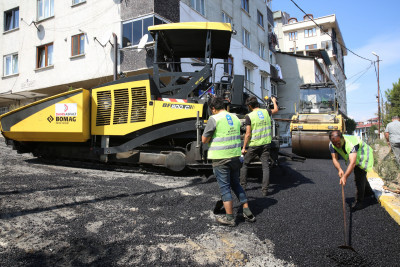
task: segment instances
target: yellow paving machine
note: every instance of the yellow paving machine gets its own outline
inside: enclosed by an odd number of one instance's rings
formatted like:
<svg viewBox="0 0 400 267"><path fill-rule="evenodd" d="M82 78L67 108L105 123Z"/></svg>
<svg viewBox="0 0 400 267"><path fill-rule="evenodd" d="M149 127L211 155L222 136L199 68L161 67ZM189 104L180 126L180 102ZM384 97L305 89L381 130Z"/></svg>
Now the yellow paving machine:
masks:
<svg viewBox="0 0 400 267"><path fill-rule="evenodd" d="M29 152L38 157L49 158L61 158L110 162L121 162L129 164L149 164L165 167L175 171L180 171L187 167L197 169L210 166L207 157L207 147L201 144L201 133L210 114L207 104L209 97L216 95L225 98L226 109L242 118L248 112L243 103L247 94L243 92L244 79L243 75L222 75L216 80L216 69L227 64L229 52L232 30L230 24L213 22L190 22L156 25L148 28L154 39L154 46L147 49L147 55L153 57L153 65L152 74L142 74L113 81L90 90L78 89L50 97L9 112L0 117L1 132L9 143L20 153ZM279 151L279 140L274 138L274 149Z"/></svg>
<svg viewBox="0 0 400 267"><path fill-rule="evenodd" d="M344 133L345 131L345 121L343 116L339 112L338 104L336 94L336 86L332 83L315 83L313 84L304 84L300 86L300 104L298 108L298 112L292 117L290 127L292 142L292 152L298 155L311 158L330 158L329 145L329 131L335 130L339 130Z"/></svg>

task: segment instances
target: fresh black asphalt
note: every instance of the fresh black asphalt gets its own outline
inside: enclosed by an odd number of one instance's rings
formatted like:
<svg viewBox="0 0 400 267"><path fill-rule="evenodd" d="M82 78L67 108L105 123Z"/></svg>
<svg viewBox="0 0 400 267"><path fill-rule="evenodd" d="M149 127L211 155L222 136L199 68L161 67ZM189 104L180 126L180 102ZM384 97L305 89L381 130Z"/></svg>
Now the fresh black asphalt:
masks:
<svg viewBox="0 0 400 267"><path fill-rule="evenodd" d="M127 173L113 170L83 171L79 168L43 164L37 159L23 158L8 151L2 154L2 175L0 181L0 266L197 266L202 265L193 258L190 251L174 245L189 240L194 240L217 226L209 214L213 208L218 191L215 179L208 173L189 172L185 175L176 175L159 171L155 173ZM272 169L270 191L268 197L262 197L259 180L260 174L252 171L247 190L250 208L258 219L254 224L247 223L238 215L236 228L224 228L225 232L235 231L246 234L254 233L258 240L270 240L274 245L273 256L298 266L398 266L400 261L400 227L374 199L370 200L367 208L351 213L348 208L347 217L350 244L356 252L339 249L344 243L341 192L337 173L330 160L309 159L302 163L282 160L281 167ZM354 182L350 179L345 189L347 205L354 201ZM205 262L207 266L230 266L222 259L216 263ZM235 212L240 214L241 209L235 201ZM34 173L28 173L29 168L37 169ZM160 249L161 244L168 244L166 249ZM12 154L12 159L6 160Z"/></svg>

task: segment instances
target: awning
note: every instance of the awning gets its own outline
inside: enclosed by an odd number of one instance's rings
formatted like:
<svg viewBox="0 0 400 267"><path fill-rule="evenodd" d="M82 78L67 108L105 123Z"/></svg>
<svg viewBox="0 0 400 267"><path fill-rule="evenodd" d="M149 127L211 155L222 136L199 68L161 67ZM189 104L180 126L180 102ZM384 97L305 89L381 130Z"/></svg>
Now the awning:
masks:
<svg viewBox="0 0 400 267"><path fill-rule="evenodd" d="M0 102L6 100L20 100L36 98L44 97L48 96L45 94L27 91L16 92L12 92L10 89L9 91L2 93L0 93Z"/></svg>
<svg viewBox="0 0 400 267"><path fill-rule="evenodd" d="M244 59L243 62L243 64L253 69L257 69L258 67L259 66L255 64L249 60Z"/></svg>

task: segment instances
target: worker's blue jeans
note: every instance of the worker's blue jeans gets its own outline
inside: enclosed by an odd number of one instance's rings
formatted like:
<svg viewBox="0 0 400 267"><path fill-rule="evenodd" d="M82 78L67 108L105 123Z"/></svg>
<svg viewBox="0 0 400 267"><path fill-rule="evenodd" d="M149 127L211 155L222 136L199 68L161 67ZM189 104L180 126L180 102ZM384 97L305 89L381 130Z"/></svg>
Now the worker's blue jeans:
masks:
<svg viewBox="0 0 400 267"><path fill-rule="evenodd" d="M240 184L239 180L240 170L241 164L239 160L235 158L228 162L222 165L216 166L213 167L213 171L216 178L219 186L222 199L223 202L232 201L231 189L239 200L241 204L247 203L247 198L245 192Z"/></svg>

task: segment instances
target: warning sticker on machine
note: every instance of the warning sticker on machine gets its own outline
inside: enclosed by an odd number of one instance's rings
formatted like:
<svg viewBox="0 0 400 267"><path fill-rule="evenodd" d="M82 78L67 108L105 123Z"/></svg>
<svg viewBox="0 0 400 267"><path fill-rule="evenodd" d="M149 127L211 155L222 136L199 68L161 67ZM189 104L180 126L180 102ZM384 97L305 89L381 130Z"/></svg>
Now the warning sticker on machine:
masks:
<svg viewBox="0 0 400 267"><path fill-rule="evenodd" d="M55 116L77 116L77 103L59 103L55 105Z"/></svg>

